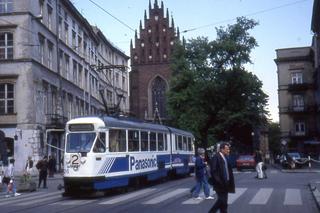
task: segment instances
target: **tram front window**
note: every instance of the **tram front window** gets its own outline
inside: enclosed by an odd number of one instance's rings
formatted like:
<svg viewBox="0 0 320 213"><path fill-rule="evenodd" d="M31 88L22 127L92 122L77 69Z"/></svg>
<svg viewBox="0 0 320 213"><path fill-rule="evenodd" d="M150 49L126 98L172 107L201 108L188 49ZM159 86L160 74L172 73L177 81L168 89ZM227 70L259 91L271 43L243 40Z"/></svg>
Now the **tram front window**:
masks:
<svg viewBox="0 0 320 213"><path fill-rule="evenodd" d="M69 133L67 136L66 148L66 152L70 153L79 152L88 152L90 151L96 136L96 133Z"/></svg>

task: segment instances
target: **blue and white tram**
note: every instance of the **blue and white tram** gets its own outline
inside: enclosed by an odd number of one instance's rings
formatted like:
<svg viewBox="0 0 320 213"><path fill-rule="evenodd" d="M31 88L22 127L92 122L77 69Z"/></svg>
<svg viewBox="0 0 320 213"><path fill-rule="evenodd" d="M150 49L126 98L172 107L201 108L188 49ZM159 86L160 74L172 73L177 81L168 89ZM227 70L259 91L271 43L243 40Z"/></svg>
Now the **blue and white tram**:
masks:
<svg viewBox="0 0 320 213"><path fill-rule="evenodd" d="M139 122L104 116L106 117L83 117L70 120L66 125L66 136L64 162L64 185L66 193L72 193L80 190L99 191L117 187L125 186L142 181L147 181L159 179L174 174L188 174L193 169L194 165L193 159L194 155L194 138L191 133L178 129L162 125Z"/></svg>

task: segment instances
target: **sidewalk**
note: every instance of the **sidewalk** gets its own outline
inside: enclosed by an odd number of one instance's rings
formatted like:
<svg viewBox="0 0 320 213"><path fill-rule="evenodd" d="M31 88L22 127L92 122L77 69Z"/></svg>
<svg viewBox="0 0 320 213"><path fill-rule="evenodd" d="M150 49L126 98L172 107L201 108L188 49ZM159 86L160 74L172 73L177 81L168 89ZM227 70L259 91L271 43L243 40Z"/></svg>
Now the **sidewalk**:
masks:
<svg viewBox="0 0 320 213"><path fill-rule="evenodd" d="M58 184L63 185L63 174L61 173L56 173L54 176L54 177L47 178L47 189L44 189L42 188L43 184L44 183L42 183L40 188L36 188L36 191L43 190L54 191L58 190ZM6 194L6 190L5 186L3 185L4 187L0 187L0 199L4 198ZM33 180L36 184L37 187L38 185L38 176L34 176L33 179ZM29 191L23 191L18 193L24 194L29 193L33 193ZM18 180L21 178L18 176L14 179Z"/></svg>
<svg viewBox="0 0 320 213"><path fill-rule="evenodd" d="M316 164L312 164L310 168L307 166L303 166L302 168L290 169L285 169L279 164L271 164L271 166L275 168L280 170L281 172L292 173L320 173L320 165Z"/></svg>
<svg viewBox="0 0 320 213"><path fill-rule="evenodd" d="M311 191L316 202L316 204L319 210L320 210L320 190L319 192L320 188L320 181L314 181L316 182L311 182L309 183L309 187Z"/></svg>

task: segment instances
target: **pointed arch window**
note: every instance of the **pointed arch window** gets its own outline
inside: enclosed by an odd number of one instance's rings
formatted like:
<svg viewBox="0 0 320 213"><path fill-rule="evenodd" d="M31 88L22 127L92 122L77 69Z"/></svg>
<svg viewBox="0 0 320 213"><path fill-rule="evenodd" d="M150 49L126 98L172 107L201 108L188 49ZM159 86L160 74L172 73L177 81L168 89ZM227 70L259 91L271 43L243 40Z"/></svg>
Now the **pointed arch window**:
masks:
<svg viewBox="0 0 320 213"><path fill-rule="evenodd" d="M166 108L165 110L166 99L165 95L166 89L167 88L166 83L163 79L158 76L159 77L156 77L152 83L152 106L153 114L156 110L157 107L160 117L166 117Z"/></svg>

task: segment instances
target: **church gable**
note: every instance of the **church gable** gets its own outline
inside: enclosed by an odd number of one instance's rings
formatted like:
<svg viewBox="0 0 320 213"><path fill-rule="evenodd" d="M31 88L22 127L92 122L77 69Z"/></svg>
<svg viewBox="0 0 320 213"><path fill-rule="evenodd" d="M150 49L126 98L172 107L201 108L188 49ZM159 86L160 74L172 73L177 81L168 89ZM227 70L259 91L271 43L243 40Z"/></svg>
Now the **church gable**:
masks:
<svg viewBox="0 0 320 213"><path fill-rule="evenodd" d="M144 26L142 26L142 21L140 21L139 34L138 36L137 30L135 34L134 45L131 40L131 61L132 65L146 64L150 64L167 63L173 50L174 43L179 39L179 30L175 30L173 18L171 21L171 25L170 25L168 8L166 11L166 15L164 15L164 9L163 2L161 2L161 7L158 6L157 0L155 1L152 9L150 0L149 2L149 17L147 17L147 13L145 10L144 19Z"/></svg>

